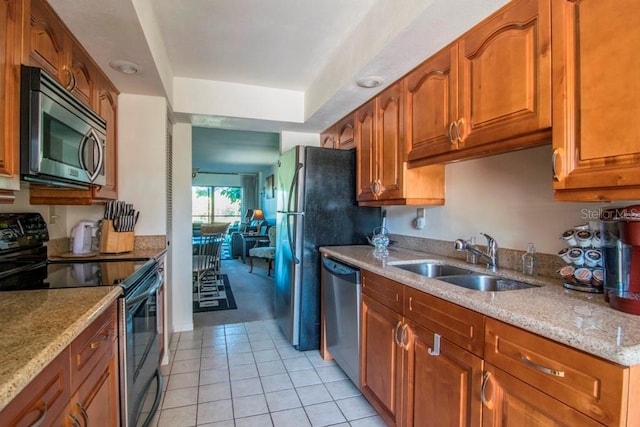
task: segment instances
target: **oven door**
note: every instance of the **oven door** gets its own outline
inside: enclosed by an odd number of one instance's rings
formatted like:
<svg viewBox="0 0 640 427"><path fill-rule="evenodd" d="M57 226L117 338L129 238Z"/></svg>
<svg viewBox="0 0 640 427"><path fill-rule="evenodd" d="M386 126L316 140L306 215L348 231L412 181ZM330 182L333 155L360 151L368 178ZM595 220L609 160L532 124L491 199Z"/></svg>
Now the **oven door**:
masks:
<svg viewBox="0 0 640 427"><path fill-rule="evenodd" d="M156 269L128 294L122 300L123 309L124 333L122 338L121 359L125 362L120 371L125 375L121 384L125 389L122 395L123 425L130 426L145 425L147 419L154 415L160 395L161 379L158 372L161 348L157 331L157 292L161 282L161 276ZM143 404L150 393L153 397L151 404ZM156 385L152 385L155 379Z"/></svg>

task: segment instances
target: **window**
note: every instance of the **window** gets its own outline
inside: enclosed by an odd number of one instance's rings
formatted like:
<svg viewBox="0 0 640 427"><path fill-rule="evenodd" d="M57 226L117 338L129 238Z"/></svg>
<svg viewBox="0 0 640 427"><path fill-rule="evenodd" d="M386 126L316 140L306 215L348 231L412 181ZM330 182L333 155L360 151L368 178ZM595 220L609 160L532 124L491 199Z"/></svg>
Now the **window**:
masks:
<svg viewBox="0 0 640 427"><path fill-rule="evenodd" d="M240 220L241 216L242 198L242 187L212 187L194 186L192 189L192 224L202 223L221 222L232 223Z"/></svg>

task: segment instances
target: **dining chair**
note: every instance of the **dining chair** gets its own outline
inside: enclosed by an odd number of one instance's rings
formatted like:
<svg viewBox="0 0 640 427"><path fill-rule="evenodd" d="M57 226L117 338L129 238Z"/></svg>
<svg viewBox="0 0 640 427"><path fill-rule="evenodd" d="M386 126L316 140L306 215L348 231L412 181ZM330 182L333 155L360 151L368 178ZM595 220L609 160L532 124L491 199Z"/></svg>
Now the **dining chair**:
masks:
<svg viewBox="0 0 640 427"><path fill-rule="evenodd" d="M217 305L219 299L226 299L226 293L224 293L224 284L221 278L220 267L221 249L224 238L224 233L217 233L215 234L203 234L200 239L200 243L197 248L196 254L193 257L193 284L197 297L197 301L200 307L211 306Z"/></svg>

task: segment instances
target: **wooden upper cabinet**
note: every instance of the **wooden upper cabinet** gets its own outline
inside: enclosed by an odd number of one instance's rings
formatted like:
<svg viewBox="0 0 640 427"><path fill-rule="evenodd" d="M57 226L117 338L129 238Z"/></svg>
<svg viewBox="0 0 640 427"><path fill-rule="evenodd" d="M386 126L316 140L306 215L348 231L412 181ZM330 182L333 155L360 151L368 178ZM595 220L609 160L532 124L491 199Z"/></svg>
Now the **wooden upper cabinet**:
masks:
<svg viewBox="0 0 640 427"><path fill-rule="evenodd" d="M334 148L346 150L355 148L356 146L355 140L354 119L354 114L352 113L342 119L337 123L335 127L336 137Z"/></svg>
<svg viewBox="0 0 640 427"><path fill-rule="evenodd" d="M451 45L434 55L407 75L407 110L408 159L412 166L427 165L499 153L546 143L551 140L551 33L550 0L517 0L510 3L463 35Z"/></svg>
<svg viewBox="0 0 640 427"><path fill-rule="evenodd" d="M399 199L403 197L403 177L402 170L404 159L404 100L401 81L383 91L376 99L376 107L375 118L377 127L376 132L378 149L377 154L379 188L381 192L378 196L379 200Z"/></svg>
<svg viewBox="0 0 640 427"><path fill-rule="evenodd" d="M553 106L554 187L556 200L598 201L640 199L640 193L640 112L640 81L638 77L640 57L635 50L640 43L640 14L635 0L586 0L580 1L554 0L552 14L553 36L553 78L555 96Z"/></svg>
<svg viewBox="0 0 640 427"><path fill-rule="evenodd" d="M457 132L465 149L494 144L492 148L501 151L549 141L551 121L551 35L550 0L519 0L511 3L459 39L459 119Z"/></svg>
<svg viewBox="0 0 640 427"><path fill-rule="evenodd" d="M406 76L406 123L408 159L410 161L449 152L458 148L458 141L455 124L458 119L458 114L457 44L454 43L432 56Z"/></svg>
<svg viewBox="0 0 640 427"><path fill-rule="evenodd" d="M444 203L444 165L438 165L408 169L406 159L405 113L404 102L405 82L401 80L386 89L355 112L355 135L358 157L357 199L360 205L378 206L383 205L436 205Z"/></svg>
<svg viewBox="0 0 640 427"><path fill-rule="evenodd" d="M69 88L72 83L73 79L68 60L70 44L63 24L45 0L33 0L24 4L31 5L25 17L27 21L25 25L25 49L23 63L42 68L64 86Z"/></svg>
<svg viewBox="0 0 640 427"><path fill-rule="evenodd" d="M101 73L98 77L97 90L96 111L107 123L106 149L105 156L105 169L106 183L101 187L95 187L93 197L99 199L117 199L117 107L118 91Z"/></svg>
<svg viewBox="0 0 640 427"><path fill-rule="evenodd" d="M81 101L86 105L93 106L93 98L96 86L96 80L98 71L91 58L80 45L75 43L71 45L71 57L70 62L71 76L72 80L69 87L70 91Z"/></svg>
<svg viewBox="0 0 640 427"><path fill-rule="evenodd" d="M335 129L335 125L334 125L329 128L320 134L320 146L323 148L334 148L336 138Z"/></svg>
<svg viewBox="0 0 640 427"><path fill-rule="evenodd" d="M355 113L355 131L357 162L357 180L356 197L358 201L375 200L374 191L378 174L377 152L378 148L376 144L374 108L375 100L373 99L360 107Z"/></svg>
<svg viewBox="0 0 640 427"><path fill-rule="evenodd" d="M20 47L21 35L21 22L22 2L18 0L0 1L0 20L3 24L0 28L0 175L12 176L18 173L19 155L19 107L20 91L19 82L21 55Z"/></svg>

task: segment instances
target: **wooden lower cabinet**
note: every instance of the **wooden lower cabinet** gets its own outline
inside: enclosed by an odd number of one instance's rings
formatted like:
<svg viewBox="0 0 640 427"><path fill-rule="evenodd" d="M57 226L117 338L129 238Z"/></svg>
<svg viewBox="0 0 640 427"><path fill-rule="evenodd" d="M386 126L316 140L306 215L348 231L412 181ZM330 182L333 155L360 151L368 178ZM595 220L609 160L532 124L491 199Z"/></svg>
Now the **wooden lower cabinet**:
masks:
<svg viewBox="0 0 640 427"><path fill-rule="evenodd" d="M571 407L553 398L522 381L487 363L485 369L482 393L484 406L483 411L483 426L487 427L520 426L578 426L585 427L602 425Z"/></svg>
<svg viewBox="0 0 640 427"><path fill-rule="evenodd" d="M400 421L403 361L403 350L397 339L398 331L402 325L402 316L363 294L362 300L361 323L361 364L360 368L361 388L363 394L389 425L401 425Z"/></svg>
<svg viewBox="0 0 640 427"><path fill-rule="evenodd" d="M412 322L406 320L406 341L406 378L403 416L405 417L403 425L410 426L438 427L443 426L480 426L482 417L482 412L480 395L476 391L481 387L483 362L480 358Z"/></svg>
<svg viewBox="0 0 640 427"><path fill-rule="evenodd" d="M403 317L403 304L408 298L398 283L364 270L362 277L363 287L361 318L361 391L389 426L479 426L481 422L481 411L480 390L483 362L481 358L442 338L432 331L419 324Z"/></svg>
<svg viewBox="0 0 640 427"><path fill-rule="evenodd" d="M113 427L120 425L118 345L116 323L116 302L100 315L32 381L0 413L0 425L19 426L67 426L72 427L94 425Z"/></svg>

